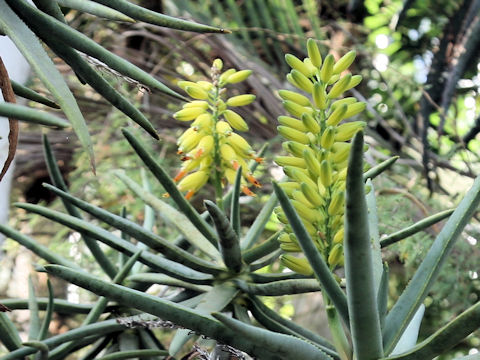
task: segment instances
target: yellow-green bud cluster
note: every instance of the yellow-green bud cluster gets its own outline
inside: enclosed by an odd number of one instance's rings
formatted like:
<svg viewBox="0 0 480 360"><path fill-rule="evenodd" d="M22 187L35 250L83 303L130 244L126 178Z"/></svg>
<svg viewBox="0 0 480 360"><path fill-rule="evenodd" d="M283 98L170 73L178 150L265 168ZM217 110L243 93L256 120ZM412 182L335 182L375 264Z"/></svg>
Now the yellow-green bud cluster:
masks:
<svg viewBox="0 0 480 360"><path fill-rule="evenodd" d="M180 121L193 121L190 126L177 140L178 154L182 155L183 165L174 180L178 182L178 188L182 191L186 191L186 198L191 198L209 179L213 170L220 171L224 182L232 184L235 180L236 171L241 165L242 169L242 191L249 195L253 195L247 184L261 186L248 170L247 161L252 158L260 162L262 160L255 157L254 152L246 140L233 131L248 131L248 126L245 120L236 112L228 107L238 107L250 104L255 100L255 95L245 94L225 98L226 92L225 86L246 80L251 73L251 69L239 71L230 68L222 73L223 63L220 59L215 59L211 71L211 81L180 81L176 84L183 89L193 100L185 104L182 109L173 114L174 118Z"/></svg>
<svg viewBox="0 0 480 360"><path fill-rule="evenodd" d="M361 75L343 74L355 59L355 52L351 51L335 62L333 55L328 55L323 60L315 40L309 39L307 43L308 57L302 60L291 54L285 56L286 61L292 69L286 79L294 86L307 94L286 90L280 90L279 95L283 101L283 106L290 116L279 116L278 131L287 141L282 144L289 155L276 157L276 163L282 166L289 180L280 185L286 192L307 230L312 237L331 269L343 265L343 228L345 193L345 183L350 142L355 133L365 126L365 122L359 121L341 122L365 110L365 104L351 97L341 98L345 92L359 84L361 80ZM277 207L275 212L279 220L286 225L285 231L279 238L281 248L286 252L281 258L282 263L294 271L304 274L311 274L312 270L305 258L295 256L289 253L300 253L301 249L281 208Z"/></svg>

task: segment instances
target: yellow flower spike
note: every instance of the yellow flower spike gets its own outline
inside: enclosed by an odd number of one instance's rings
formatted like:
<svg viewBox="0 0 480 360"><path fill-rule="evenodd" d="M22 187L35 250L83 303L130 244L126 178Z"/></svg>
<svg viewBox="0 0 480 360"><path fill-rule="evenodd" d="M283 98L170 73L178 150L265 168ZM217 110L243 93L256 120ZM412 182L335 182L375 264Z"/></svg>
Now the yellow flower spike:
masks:
<svg viewBox="0 0 480 360"><path fill-rule="evenodd" d="M307 173L298 168L289 166L285 166L287 167L284 167L284 171L288 176L294 180L295 180L300 183L304 182L308 184L309 186L314 187L317 185L315 183Z"/></svg>
<svg viewBox="0 0 480 360"><path fill-rule="evenodd" d="M304 74L299 71L295 69L291 71L291 75L295 83L298 84L299 88L307 92L308 93L312 93L313 89L313 84Z"/></svg>
<svg viewBox="0 0 480 360"><path fill-rule="evenodd" d="M332 111L335 111L339 106L344 105L348 105L346 106L353 104L357 102L357 99L354 97L347 97L336 101L332 103L331 107L330 107Z"/></svg>
<svg viewBox="0 0 480 360"><path fill-rule="evenodd" d="M205 135L205 134L195 131L194 132L184 137L178 145L178 153L181 153L180 154L189 152L194 148L195 148L200 141Z"/></svg>
<svg viewBox="0 0 480 360"><path fill-rule="evenodd" d="M296 272L304 275L309 276L313 274L313 271L307 259L303 258L298 258L294 256L288 254L284 254L280 256L280 261L283 265Z"/></svg>
<svg viewBox="0 0 480 360"><path fill-rule="evenodd" d="M300 186L301 190L305 196L313 205L317 207L322 206L325 204L325 200L319 193L318 188L315 187L315 188L306 183L302 183Z"/></svg>
<svg viewBox="0 0 480 360"><path fill-rule="evenodd" d="M284 142L282 145L286 151L293 155L297 157L303 157L303 151L308 147L304 144L298 142L292 141L287 141L289 142Z"/></svg>
<svg viewBox="0 0 480 360"><path fill-rule="evenodd" d="M321 110L325 110L327 107L327 95L324 86L318 82L317 81L314 85L313 90L313 99L316 107L320 109Z"/></svg>
<svg viewBox="0 0 480 360"><path fill-rule="evenodd" d="M353 121L355 122L350 122L342 124L337 127L335 137L335 141L341 142L350 140L356 133L357 132L362 129L366 126L366 123L362 121Z"/></svg>
<svg viewBox="0 0 480 360"><path fill-rule="evenodd" d="M362 81L363 77L360 75L353 75L346 89L346 90L353 89L351 88L355 87Z"/></svg>
<svg viewBox="0 0 480 360"><path fill-rule="evenodd" d="M291 54L285 54L285 59L288 65L293 69L298 71L303 74L307 78L311 76L309 67L303 62L295 56Z"/></svg>
<svg viewBox="0 0 480 360"><path fill-rule="evenodd" d="M176 144L179 145L185 137L192 136L192 135L197 134L198 130L197 128L193 127L189 127L177 140Z"/></svg>
<svg viewBox="0 0 480 360"><path fill-rule="evenodd" d="M227 122L231 125L232 128L239 131L248 131L249 129L248 125L242 117L238 114L231 110L225 110L223 114L223 116Z"/></svg>
<svg viewBox="0 0 480 360"><path fill-rule="evenodd" d="M310 100L305 96L296 92L287 90L279 90L278 93L280 97L284 100L289 100L302 106L311 106Z"/></svg>
<svg viewBox="0 0 480 360"><path fill-rule="evenodd" d="M333 74L333 68L335 60L332 54L328 54L323 63L322 67L320 71L320 78L323 83L327 83L330 79Z"/></svg>
<svg viewBox="0 0 480 360"><path fill-rule="evenodd" d="M333 242L334 244L338 244L343 243L344 237L344 227L341 228L341 229L336 232L333 238Z"/></svg>
<svg viewBox="0 0 480 360"><path fill-rule="evenodd" d="M213 123L213 118L211 114L209 113L205 113L200 115L199 115L191 125L193 127L195 127L200 130L206 129L210 129L212 127Z"/></svg>
<svg viewBox="0 0 480 360"><path fill-rule="evenodd" d="M281 135L288 140L290 140L304 144L309 144L310 140L308 136L304 133L287 126L278 126L277 129L280 135Z"/></svg>
<svg viewBox="0 0 480 360"><path fill-rule="evenodd" d="M201 114L205 113L207 111L201 107L188 107L190 108L185 108L174 113L173 116L176 120L183 121L190 121L194 119Z"/></svg>
<svg viewBox="0 0 480 360"><path fill-rule="evenodd" d="M186 87L189 86L198 87L198 84L194 82L190 81L184 81L182 80L177 82L177 86L178 86L183 90L185 91Z"/></svg>
<svg viewBox="0 0 480 360"><path fill-rule="evenodd" d="M227 142L234 148L237 153L245 155L249 155L253 152L251 147L248 143L244 138L237 134L232 132L227 138Z"/></svg>
<svg viewBox="0 0 480 360"><path fill-rule="evenodd" d="M335 131L336 131L335 127L329 126L328 126L322 134L320 143L323 148L328 150L331 148L335 141Z"/></svg>
<svg viewBox="0 0 480 360"><path fill-rule="evenodd" d="M303 132L307 132L308 130L307 128L302 121L299 120L288 116L283 116L283 115L278 117L278 122L282 125L287 126L299 131Z"/></svg>
<svg viewBox="0 0 480 360"><path fill-rule="evenodd" d="M213 67L214 67L219 71L221 71L223 67L223 61L220 59L218 58L213 61Z"/></svg>
<svg viewBox="0 0 480 360"><path fill-rule="evenodd" d="M228 77L225 81L226 83L233 84L241 82L245 80L251 75L252 71L253 70L242 70L237 72L236 72Z"/></svg>
<svg viewBox="0 0 480 360"><path fill-rule="evenodd" d="M187 103L182 106L184 108L195 108L197 107L202 108L206 111L209 107L209 105L207 101L199 100L194 100Z"/></svg>
<svg viewBox="0 0 480 360"><path fill-rule="evenodd" d="M305 113L303 113L301 118L305 128L313 134L316 135L321 131L320 126L316 120L315 120L311 114Z"/></svg>
<svg viewBox="0 0 480 360"><path fill-rule="evenodd" d="M228 106L232 106L234 107L239 106L243 106L248 105L255 101L256 97L255 95L251 94L242 94L244 95L239 95L229 98L226 103Z"/></svg>
<svg viewBox="0 0 480 360"><path fill-rule="evenodd" d="M333 68L333 74L339 74L341 73L348 68L349 68L355 59L356 55L356 52L352 50L353 51L350 51L339 59L335 64Z"/></svg>
<svg viewBox="0 0 480 360"><path fill-rule="evenodd" d="M317 177L320 176L321 170L320 162L318 160L313 150L309 148L306 148L303 152L303 156L305 160L306 166L310 173Z"/></svg>
<svg viewBox="0 0 480 360"><path fill-rule="evenodd" d="M343 117L347 110L347 105L344 104L336 108L333 112L328 118L326 122L327 126L336 126L342 119L343 121Z"/></svg>
<svg viewBox="0 0 480 360"><path fill-rule="evenodd" d="M317 217L314 210L313 212L312 209L301 202L297 200L291 200L291 204L293 205L297 212L300 217L305 219L306 220L311 223L315 222L317 219Z"/></svg>
<svg viewBox="0 0 480 360"><path fill-rule="evenodd" d="M203 186L208 180L209 176L208 172L204 171L197 171L187 176L182 180L180 182L177 186L180 191L191 191L195 192Z"/></svg>
<svg viewBox="0 0 480 360"><path fill-rule="evenodd" d="M299 245L299 244L293 242L289 242L287 243L281 243L280 245L280 249L281 249L285 252L290 252L295 253L300 252L302 251Z"/></svg>
<svg viewBox="0 0 480 360"><path fill-rule="evenodd" d="M285 109L292 115L299 118L301 117L303 113L313 113L313 109L310 107L305 107L298 104L294 102L289 100L284 100L286 101L282 101L282 103Z"/></svg>
<svg viewBox="0 0 480 360"><path fill-rule="evenodd" d="M342 263L343 263L343 245L341 244L335 244L332 249L331 249L327 260L329 265L332 267L334 267Z"/></svg>
<svg viewBox="0 0 480 360"><path fill-rule="evenodd" d="M226 144L222 144L220 147L220 155L222 159L228 163L232 163L234 161L238 159L238 155L235 151L230 145Z"/></svg>
<svg viewBox="0 0 480 360"><path fill-rule="evenodd" d="M320 165L321 167L321 172L319 177L321 182L325 187L329 187L332 183L332 167L329 161L327 160L323 160Z"/></svg>
<svg viewBox="0 0 480 360"><path fill-rule="evenodd" d="M308 68L309 72L307 76L309 78L313 77L314 76L318 73L318 69L312 64L311 59L307 57L307 58L304 59L303 62Z"/></svg>
<svg viewBox="0 0 480 360"><path fill-rule="evenodd" d="M208 91L212 90L214 86L211 82L205 81L197 81L197 84L203 89L208 92Z"/></svg>
<svg viewBox="0 0 480 360"><path fill-rule="evenodd" d="M307 50L308 56L315 67L320 68L322 64L322 58L319 49L315 40L311 38L310 37L307 41Z"/></svg>
<svg viewBox="0 0 480 360"><path fill-rule="evenodd" d="M306 163L304 159L302 158L290 156L277 156L275 159L275 163L280 166L284 167L285 166L293 166L306 169Z"/></svg>
<svg viewBox="0 0 480 360"><path fill-rule="evenodd" d="M185 90L189 96L195 99L204 100L208 98L208 92L204 89L201 87L187 86L185 89Z"/></svg>
<svg viewBox="0 0 480 360"><path fill-rule="evenodd" d="M295 190L297 191L293 191L292 195L293 199L298 201L305 205L308 208L313 210L314 209L314 205L309 201L301 190Z"/></svg>
<svg viewBox="0 0 480 360"><path fill-rule="evenodd" d="M232 127L225 121L218 121L216 124L216 131L220 134L229 136L230 135L232 131Z"/></svg>
<svg viewBox="0 0 480 360"><path fill-rule="evenodd" d="M332 200L328 208L328 213L331 217L332 216L340 214L343 214L344 210L345 195L344 191L338 191L332 196Z"/></svg>
<svg viewBox="0 0 480 360"><path fill-rule="evenodd" d="M348 105L347 110L344 116L344 118L348 118L352 116L356 115L361 112L365 110L366 106L366 103L362 102L358 102L350 105Z"/></svg>
<svg viewBox="0 0 480 360"><path fill-rule="evenodd" d="M327 98L332 99L336 98L342 94L347 88L351 79L352 75L351 74L347 74L334 84L331 89L327 95Z"/></svg>
<svg viewBox="0 0 480 360"><path fill-rule="evenodd" d="M229 77L237 72L235 69L231 68L222 73L219 77L219 83L222 84L226 83L226 81L228 78Z"/></svg>

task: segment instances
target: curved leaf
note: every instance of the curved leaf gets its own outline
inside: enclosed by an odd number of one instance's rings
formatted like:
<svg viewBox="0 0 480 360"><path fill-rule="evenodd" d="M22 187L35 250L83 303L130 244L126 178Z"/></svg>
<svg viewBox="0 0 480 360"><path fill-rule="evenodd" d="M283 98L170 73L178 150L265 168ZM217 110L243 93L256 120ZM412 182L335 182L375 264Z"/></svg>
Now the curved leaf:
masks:
<svg viewBox="0 0 480 360"><path fill-rule="evenodd" d="M379 175L393 165L399 158L399 156L394 156L390 158L373 167L367 171L363 174L363 178L366 182L367 179L372 179Z"/></svg>
<svg viewBox="0 0 480 360"><path fill-rule="evenodd" d="M71 126L68 122L56 116L49 114L51 113L44 112L21 105L11 104L13 103L0 102L0 116L15 118L15 119L41 125L50 126L60 128L67 128Z"/></svg>
<svg viewBox="0 0 480 360"><path fill-rule="evenodd" d="M391 355L397 355L405 352L410 350L416 345L419 333L420 326L425 312L425 306L423 303L418 309L416 313L412 319L410 323L405 330L402 336L392 352Z"/></svg>
<svg viewBox="0 0 480 360"><path fill-rule="evenodd" d="M321 287L316 279L292 279L288 280L284 280L265 284L252 284L241 280L237 280L236 283L238 287L247 293L252 295L267 296L278 296L298 294L321 291Z"/></svg>
<svg viewBox="0 0 480 360"><path fill-rule="evenodd" d="M260 244L245 251L241 254L245 263L249 264L273 252L279 248L278 235L279 237L280 232L277 232Z"/></svg>
<svg viewBox="0 0 480 360"><path fill-rule="evenodd" d="M77 10L97 16L116 21L132 22L134 24L135 20L128 16L120 12L106 6L96 3L92 1L78 0L54 0L59 4L64 7Z"/></svg>
<svg viewBox="0 0 480 360"><path fill-rule="evenodd" d="M14 81L14 80L10 79L14 93L18 96L22 97L29 100L34 101L39 103L50 107L59 109L60 107L58 104L43 96L29 88L21 84Z"/></svg>

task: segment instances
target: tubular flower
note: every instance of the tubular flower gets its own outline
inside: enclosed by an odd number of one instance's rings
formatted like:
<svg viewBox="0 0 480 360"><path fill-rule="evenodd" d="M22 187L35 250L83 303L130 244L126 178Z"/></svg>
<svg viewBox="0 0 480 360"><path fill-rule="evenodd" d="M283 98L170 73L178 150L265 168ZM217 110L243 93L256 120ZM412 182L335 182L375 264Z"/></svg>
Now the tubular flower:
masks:
<svg viewBox="0 0 480 360"><path fill-rule="evenodd" d="M184 163L174 179L181 191L186 191L186 198L191 198L215 173L215 180L220 186L234 183L237 169L242 166L242 180L241 188L245 194L255 196L248 186L261 186L248 170L247 161L251 159L260 161L246 140L234 131L248 131L248 124L239 113L228 107L237 108L251 103L256 99L254 94L242 94L227 98L225 87L229 84L234 84L246 80L251 73L251 70L238 71L231 69L222 72L223 62L219 59L215 59L211 69L211 81L180 81L176 84L183 89L193 100L183 105L182 109L173 114L174 118L180 121L192 121L190 127L177 139L178 153Z"/></svg>
<svg viewBox="0 0 480 360"><path fill-rule="evenodd" d="M282 167L289 180L281 185L286 192L307 230L332 270L343 263L343 224L345 200L345 178L350 142L355 133L367 125L362 121L343 121L362 112L366 106L352 97L343 98L344 93L360 83L361 75L343 74L355 59L355 51L350 51L336 62L331 54L322 59L316 43L312 38L307 41L308 57L303 61L288 53L284 59L292 69L286 80L301 91L280 90L279 95L283 101L283 106L290 116L279 116L278 132L287 140L282 146L290 155L277 157L276 163ZM294 271L305 274L312 272L305 258L285 254L281 259L282 263ZM281 248L288 253L302 253L290 226L286 226L284 232L280 237ZM274 212L281 223L288 225L288 220L279 206Z"/></svg>

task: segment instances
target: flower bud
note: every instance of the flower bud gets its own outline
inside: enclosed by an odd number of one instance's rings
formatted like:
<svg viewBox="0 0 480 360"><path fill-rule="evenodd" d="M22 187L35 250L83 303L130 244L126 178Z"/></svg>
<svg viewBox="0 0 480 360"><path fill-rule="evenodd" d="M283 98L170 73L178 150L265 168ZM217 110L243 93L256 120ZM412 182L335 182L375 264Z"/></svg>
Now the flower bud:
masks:
<svg viewBox="0 0 480 360"><path fill-rule="evenodd" d="M280 261L283 265L296 272L304 275L309 276L313 274L313 271L307 259L303 258L298 258L294 256L288 254L284 254L280 256Z"/></svg>
<svg viewBox="0 0 480 360"><path fill-rule="evenodd" d="M185 89L188 95L195 99L197 99L204 100L208 98L208 94L206 90L199 86L193 87L195 86L187 86Z"/></svg>
<svg viewBox="0 0 480 360"><path fill-rule="evenodd" d="M328 126L336 126L343 118L343 117L347 110L347 105L342 105L338 107L333 111L333 112L328 118L326 122Z"/></svg>
<svg viewBox="0 0 480 360"><path fill-rule="evenodd" d="M314 39L310 38L307 41L307 48L308 56L315 67L320 68L322 64L322 58L316 42Z"/></svg>
<svg viewBox="0 0 480 360"><path fill-rule="evenodd" d="M320 143L323 148L329 150L332 146L335 141L335 128L331 126L328 126L322 134Z"/></svg>
<svg viewBox="0 0 480 360"><path fill-rule="evenodd" d="M354 75L350 80L350 81L345 91L351 89L355 87L361 82L363 77L360 75Z"/></svg>
<svg viewBox="0 0 480 360"><path fill-rule="evenodd" d="M315 183L310 177L307 173L298 168L289 166L285 166L287 167L284 167L284 171L287 175L289 177L293 180L294 180L300 183L304 182L308 184L308 185L312 187L316 187Z"/></svg>
<svg viewBox="0 0 480 360"><path fill-rule="evenodd" d="M331 160L336 164L340 163L348 159L349 154L351 146L351 144L350 143L340 142L335 142L332 147Z"/></svg>
<svg viewBox="0 0 480 360"><path fill-rule="evenodd" d="M211 90L214 86L211 82L207 81L197 81L197 83L203 90L207 91L207 92Z"/></svg>
<svg viewBox="0 0 480 360"><path fill-rule="evenodd" d="M337 215L343 213L344 209L344 205L345 195L344 191L340 191L333 194L331 202L328 208L328 214L331 216Z"/></svg>
<svg viewBox="0 0 480 360"><path fill-rule="evenodd" d="M232 131L232 127L225 121L218 121L216 124L216 129L217 133L228 136L230 135Z"/></svg>
<svg viewBox="0 0 480 360"><path fill-rule="evenodd" d="M321 169L320 168L320 164L316 157L315 153L312 149L308 148L306 148L303 152L303 156L305 160L306 166L307 168L310 172L312 174L316 177L320 176Z"/></svg>
<svg viewBox="0 0 480 360"><path fill-rule="evenodd" d="M304 75L299 71L295 69L291 71L291 75L296 84L300 87L299 88L309 93L312 93L313 89L313 83Z"/></svg>
<svg viewBox="0 0 480 360"><path fill-rule="evenodd" d="M325 202L325 198L321 197L318 191L318 188L310 186L310 185L306 183L302 183L300 186L301 190L307 199L316 207L323 206Z"/></svg>
<svg viewBox="0 0 480 360"><path fill-rule="evenodd" d="M316 221L317 217L316 219L315 211L312 211L312 208L307 206L303 203L297 200L291 200L291 203L297 212L300 217L303 218L312 223Z"/></svg>
<svg viewBox="0 0 480 360"><path fill-rule="evenodd" d="M353 51L350 51L339 59L335 64L333 68L333 74L339 74L341 73L349 67L353 62L354 61L356 56L356 52L352 50Z"/></svg>
<svg viewBox="0 0 480 360"><path fill-rule="evenodd" d="M343 77L336 83L332 87L330 91L327 96L330 100L339 96L346 90L351 78L351 74L348 74Z"/></svg>
<svg viewBox="0 0 480 360"><path fill-rule="evenodd" d="M189 190L196 191L200 188L207 182L208 178L209 177L207 172L205 171L198 171L196 172L191 174L187 176L182 180L180 182L177 187L181 191L185 191Z"/></svg>
<svg viewBox="0 0 480 360"><path fill-rule="evenodd" d="M240 106L244 106L250 104L255 100L256 96L252 94L242 94L244 95L239 95L232 97L228 99L226 104L229 106L235 106L233 107Z"/></svg>
<svg viewBox="0 0 480 360"><path fill-rule="evenodd" d="M350 122L342 124L337 127L335 137L335 141L340 142L347 141L351 139L355 134L357 132L366 126L366 123L362 121L353 121L355 122Z"/></svg>
<svg viewBox="0 0 480 360"><path fill-rule="evenodd" d="M304 159L302 158L290 156L277 156L275 159L275 163L280 166L284 167L285 166L293 166L306 169L306 164Z"/></svg>
<svg viewBox="0 0 480 360"><path fill-rule="evenodd" d="M282 125L290 127L294 129L302 132L306 132L308 131L306 127L303 122L297 119L287 116L279 116L278 118L278 122Z"/></svg>
<svg viewBox="0 0 480 360"><path fill-rule="evenodd" d="M310 106L310 100L305 96L296 92L287 90L279 90L278 93L280 97L284 100L289 100L294 102L302 106Z"/></svg>
<svg viewBox="0 0 480 360"><path fill-rule="evenodd" d="M225 83L233 84L241 82L245 80L251 75L252 71L253 70L243 70L236 72L228 77L225 81L227 82Z"/></svg>
<svg viewBox="0 0 480 360"><path fill-rule="evenodd" d="M223 61L220 59L218 58L213 61L213 67L215 67L218 71L222 70L223 66Z"/></svg>
<svg viewBox="0 0 480 360"><path fill-rule="evenodd" d="M311 209L315 208L314 207L314 205L309 201L301 190L297 190L292 192L292 197L293 199L298 201L305 205L307 207Z"/></svg>
<svg viewBox="0 0 480 360"><path fill-rule="evenodd" d="M204 156L209 154L212 150L214 146L214 139L212 135L206 135L208 136L203 136L200 140L198 144L188 155L189 155L196 159Z"/></svg>
<svg viewBox="0 0 480 360"><path fill-rule="evenodd" d="M226 144L222 144L220 147L220 155L222 159L228 163L232 163L233 161L237 160L238 156L238 155L235 151L230 145Z"/></svg>
<svg viewBox="0 0 480 360"><path fill-rule="evenodd" d="M286 100L282 102L282 103L285 109L292 115L299 118L301 117L303 113L312 113L312 108L302 106L292 101Z"/></svg>
<svg viewBox="0 0 480 360"><path fill-rule="evenodd" d="M220 84L224 84L228 78L232 75L236 73L236 70L232 68L231 68L222 73L219 77L219 82Z"/></svg>
<svg viewBox="0 0 480 360"><path fill-rule="evenodd" d="M342 105L350 105L356 103L357 101L355 97L347 97L336 101L331 104L330 110L333 111Z"/></svg>
<svg viewBox="0 0 480 360"><path fill-rule="evenodd" d="M319 178L323 186L328 187L332 184L332 168L330 162L327 160L323 160L320 165L321 167L321 172Z"/></svg>
<svg viewBox="0 0 480 360"><path fill-rule="evenodd" d="M333 54L328 54L323 63L322 67L320 71L320 78L323 83L327 83L330 79L333 73L334 59Z"/></svg>
<svg viewBox="0 0 480 360"><path fill-rule="evenodd" d="M278 126L277 129L280 135L281 135L288 140L290 140L298 142L304 144L309 144L310 140L308 136L304 133L300 131L294 129L290 127L284 126Z"/></svg>
<svg viewBox="0 0 480 360"><path fill-rule="evenodd" d="M176 120L183 121L190 121L194 119L201 114L205 113L205 109L204 109L200 107L188 107L190 108L185 108L174 113L173 116Z"/></svg>
<svg viewBox="0 0 480 360"><path fill-rule="evenodd" d="M322 110L326 109L327 105L327 96L324 85L318 82L317 81L314 85L313 90L313 99L316 107Z"/></svg>
<svg viewBox="0 0 480 360"><path fill-rule="evenodd" d="M344 116L345 119L358 114L359 113L365 110L366 106L366 103L362 102L358 102L350 105L348 105L347 110Z"/></svg>
<svg viewBox="0 0 480 360"><path fill-rule="evenodd" d="M334 75L333 74L327 84L330 85L334 84L336 82L340 79L340 75L338 74Z"/></svg>
<svg viewBox="0 0 480 360"><path fill-rule="evenodd" d="M242 117L233 111L231 110L226 110L223 114L224 117L231 126L233 128L239 131L248 131L249 128L248 125Z"/></svg>
<svg viewBox="0 0 480 360"><path fill-rule="evenodd" d="M307 113L303 113L301 118L306 130L310 131L311 133L315 135L319 133L320 131L320 126L313 116Z"/></svg>
<svg viewBox="0 0 480 360"><path fill-rule="evenodd" d="M227 142L233 147L238 154L250 155L252 153L252 149L251 147L245 139L241 136L237 134L232 132L227 138Z"/></svg>
<svg viewBox="0 0 480 360"><path fill-rule="evenodd" d="M333 242L334 244L338 244L343 243L344 237L344 227L341 228L341 229L336 232L333 238Z"/></svg>
<svg viewBox="0 0 480 360"><path fill-rule="evenodd" d="M213 125L213 118L211 114L209 113L204 113L200 115L199 115L191 125L193 127L195 127L200 130L206 129L210 129Z"/></svg>
<svg viewBox="0 0 480 360"><path fill-rule="evenodd" d="M288 65L293 69L294 69L298 71L308 78L309 76L310 78L310 71L308 66L295 56L291 54L285 54L285 59Z"/></svg>
<svg viewBox="0 0 480 360"><path fill-rule="evenodd" d="M297 182L282 182L284 183L279 183L279 186L286 192L288 196L292 196L291 195L295 189L296 190L300 188L300 184Z"/></svg>
<svg viewBox="0 0 480 360"><path fill-rule="evenodd" d="M283 146L286 151L297 157L303 157L303 153L304 149L309 148L305 145L294 141L287 141L289 142L284 142L282 146Z"/></svg>
<svg viewBox="0 0 480 360"><path fill-rule="evenodd" d="M209 106L208 102L200 100L193 100L183 105L183 108L193 108L197 107L202 108L205 110L206 110L210 107Z"/></svg>
<svg viewBox="0 0 480 360"><path fill-rule="evenodd" d="M332 249L331 249L327 260L330 267L335 267L335 266L343 264L343 245L341 244L335 244Z"/></svg>
<svg viewBox="0 0 480 360"><path fill-rule="evenodd" d="M307 67L309 72L305 75L309 78L310 78L316 75L318 71L318 70L312 63L310 59L308 57L304 59L303 62Z"/></svg>

